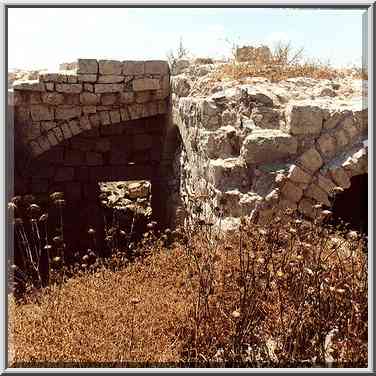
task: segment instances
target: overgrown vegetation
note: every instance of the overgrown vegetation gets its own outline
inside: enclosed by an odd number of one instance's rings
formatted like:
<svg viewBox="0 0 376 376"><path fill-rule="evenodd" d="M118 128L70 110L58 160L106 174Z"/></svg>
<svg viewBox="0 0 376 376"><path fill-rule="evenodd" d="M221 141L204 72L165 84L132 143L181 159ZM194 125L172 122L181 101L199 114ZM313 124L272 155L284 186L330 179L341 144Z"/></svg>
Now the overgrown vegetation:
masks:
<svg viewBox="0 0 376 376"><path fill-rule="evenodd" d="M282 41L277 42L272 49L267 46L261 46L255 49L251 61L238 61L238 51L242 47L238 44L226 39L226 41L230 46L230 58L228 58L226 63L220 64L210 75L212 81L219 81L225 79L229 79L240 80L251 77L263 77L267 78L273 82L276 82L296 77L308 77L316 79L334 79L349 76L360 79L368 80L368 74L365 68L354 67L343 69L339 69L332 67L329 61L321 61L317 59L313 59L305 56L303 47L299 48L295 48L290 41L286 42ZM193 54L184 46L182 38L180 38L179 45L175 51L170 51L167 56L172 72L180 59L187 59ZM269 48L270 54L264 54L262 48Z"/></svg>
<svg viewBox="0 0 376 376"><path fill-rule="evenodd" d="M334 228L325 222L331 213L324 209L316 221L311 222L290 211L264 225L244 219L238 231L221 235L210 222L198 215L186 229L167 230L160 234L155 231L155 224L150 223L142 241L135 247L137 256L130 262L128 249L115 248L111 257L105 260L97 258L84 267L68 268L62 261L58 274L64 278L56 278L46 287L40 287L39 278L30 279L31 290L23 294L23 300L16 300L10 295L9 312L10 359L15 366L33 367L43 361L45 366L105 366L111 361L111 367L137 366L220 367L289 367L305 366L367 367L368 322L367 255L366 238L342 225ZM32 266L21 271L38 273L37 267ZM31 230L38 240L36 228L32 221ZM18 209L10 204L10 210L16 214ZM63 235L63 220L59 225Z"/></svg>

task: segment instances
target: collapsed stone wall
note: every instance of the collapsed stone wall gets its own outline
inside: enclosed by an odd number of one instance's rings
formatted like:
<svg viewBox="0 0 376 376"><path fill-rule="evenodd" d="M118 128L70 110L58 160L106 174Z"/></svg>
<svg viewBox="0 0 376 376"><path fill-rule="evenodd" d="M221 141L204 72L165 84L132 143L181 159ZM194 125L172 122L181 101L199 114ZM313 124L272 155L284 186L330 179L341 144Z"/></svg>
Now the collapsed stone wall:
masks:
<svg viewBox="0 0 376 376"><path fill-rule="evenodd" d="M241 216L259 215L260 220L266 220L281 209L293 208L310 217L315 217L314 205L318 203L330 206L338 188L349 189L351 177L367 173L367 146L368 112L364 102L359 81L343 79L335 81L300 78L274 83L264 78L251 78L247 84L226 81L213 85L210 94L192 95L192 88L198 83L186 73L172 77L173 120L180 130L184 146L182 168L185 172L182 178L181 194L186 198L186 207L198 195L209 197L205 205L213 217L218 219L215 213L219 209L223 212L229 226L237 225Z"/></svg>

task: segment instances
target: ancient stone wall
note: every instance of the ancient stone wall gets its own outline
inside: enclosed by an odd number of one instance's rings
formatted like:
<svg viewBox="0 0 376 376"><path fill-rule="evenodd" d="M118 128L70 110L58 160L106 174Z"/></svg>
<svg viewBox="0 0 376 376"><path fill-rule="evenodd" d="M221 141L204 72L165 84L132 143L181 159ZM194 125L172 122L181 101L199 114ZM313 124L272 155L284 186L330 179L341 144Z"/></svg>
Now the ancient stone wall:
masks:
<svg viewBox="0 0 376 376"><path fill-rule="evenodd" d="M13 92L9 92L9 109L14 112L15 182L15 194L29 193L42 194L54 191L64 191L69 202L83 202L87 207L98 202L99 191L98 182L145 179L152 183L153 210L157 217L165 219L170 185L172 180L171 171L177 139L169 121L169 97L170 89L168 64L163 61L124 61L85 59L78 59L76 70L53 73L40 73L37 81L16 81L13 86Z"/></svg>
<svg viewBox="0 0 376 376"><path fill-rule="evenodd" d="M192 201L193 196L203 194L209 196L208 205L213 213L220 208L231 223L238 223L241 215L256 215L265 220L281 209L293 208L310 217L315 216L314 206L319 203L330 207L336 192L350 187L350 179L354 176L367 173L368 112L362 96L348 96L355 91L348 82L334 83L327 80L313 80L308 78L292 79L287 82L274 83L262 78L255 78L253 84L226 86L220 82L209 95L189 95L194 81L185 73L172 78L173 121L179 128L184 145L183 158L184 183L180 190Z"/></svg>
<svg viewBox="0 0 376 376"><path fill-rule="evenodd" d="M15 117L19 138L35 157L40 155L65 140L77 135L81 132L104 126L167 113L168 109L169 86L169 72L168 63L161 61L127 61L123 62L111 60L79 59L77 70L54 73L40 73L38 81L16 81L13 86L13 102L15 109Z"/></svg>

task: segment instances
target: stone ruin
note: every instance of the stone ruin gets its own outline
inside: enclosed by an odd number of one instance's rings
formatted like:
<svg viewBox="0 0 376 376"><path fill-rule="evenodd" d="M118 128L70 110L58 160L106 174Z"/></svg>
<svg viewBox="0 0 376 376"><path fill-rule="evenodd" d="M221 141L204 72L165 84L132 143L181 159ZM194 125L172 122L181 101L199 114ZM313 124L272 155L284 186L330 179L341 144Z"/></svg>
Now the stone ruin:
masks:
<svg viewBox="0 0 376 376"><path fill-rule="evenodd" d="M153 215L167 227L182 223L192 212L200 197L204 197L204 212L227 229L238 226L241 216L256 216L265 221L283 208L292 208L311 218L315 216L314 204L332 205L336 191L349 190L353 176L368 174L368 117L365 82L349 77L327 80L317 80L305 77L292 78L276 83L262 77L253 77L240 81L232 80L212 81L211 76L218 63L204 59L193 64L185 62L171 78L168 63L161 61L125 61L80 59L62 67L72 69L54 73L41 73L36 81L15 81L9 95L10 120L14 112L15 156L15 193L40 192L63 189L72 200L94 202L99 196L98 182L146 180L151 182Z"/></svg>

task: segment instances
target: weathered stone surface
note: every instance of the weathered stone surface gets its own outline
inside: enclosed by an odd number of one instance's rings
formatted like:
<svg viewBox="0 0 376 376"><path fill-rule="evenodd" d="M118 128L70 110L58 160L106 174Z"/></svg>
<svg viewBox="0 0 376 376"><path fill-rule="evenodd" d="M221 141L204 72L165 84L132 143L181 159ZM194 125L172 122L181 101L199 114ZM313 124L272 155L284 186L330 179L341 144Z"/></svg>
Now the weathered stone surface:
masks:
<svg viewBox="0 0 376 376"><path fill-rule="evenodd" d="M43 153L43 149L40 146L38 142L39 141L31 141L29 145L30 147L31 152L33 156L38 156Z"/></svg>
<svg viewBox="0 0 376 376"><path fill-rule="evenodd" d="M67 149L65 152L64 163L65 165L70 166L79 166L84 164L85 160L85 155L82 151L76 150L71 150Z"/></svg>
<svg viewBox="0 0 376 376"><path fill-rule="evenodd" d="M41 127L43 131L49 131L57 126L57 123L54 121L42 121L41 123Z"/></svg>
<svg viewBox="0 0 376 376"><path fill-rule="evenodd" d="M210 160L209 169L208 175L213 184L220 189L224 189L228 190L235 189L242 186L244 181L246 186L249 184L249 176L246 164L244 160L240 158L229 158L223 159Z"/></svg>
<svg viewBox="0 0 376 376"><path fill-rule="evenodd" d="M98 72L98 63L96 59L78 59L78 68L77 73L80 74L97 74Z"/></svg>
<svg viewBox="0 0 376 376"><path fill-rule="evenodd" d="M328 198L328 194L317 185L316 184L312 184L307 188L309 189L305 190L304 194L306 197L315 199L318 202L330 207L330 202Z"/></svg>
<svg viewBox="0 0 376 376"><path fill-rule="evenodd" d="M128 196L132 199L148 197L149 196L151 187L150 183L144 181L142 182L137 182L127 184Z"/></svg>
<svg viewBox="0 0 376 376"><path fill-rule="evenodd" d="M323 113L319 106L305 105L292 104L287 106L285 115L287 121L286 125L288 132L294 135L307 134L318 134L321 132L323 124Z"/></svg>
<svg viewBox="0 0 376 376"><path fill-rule="evenodd" d="M96 82L97 80L97 75L95 74L79 74L78 77L78 82L91 83Z"/></svg>
<svg viewBox="0 0 376 376"><path fill-rule="evenodd" d="M60 127L56 127L51 130L54 132L55 136L59 142L59 143L63 141L64 141L64 136Z"/></svg>
<svg viewBox="0 0 376 376"><path fill-rule="evenodd" d="M47 93L43 93L41 97L43 102L47 104L54 105L56 105L55 106L63 103L64 101L64 95L60 93L52 92L45 92Z"/></svg>
<svg viewBox="0 0 376 376"><path fill-rule="evenodd" d="M142 92L137 92L135 96L135 102L138 103L144 103L149 102L152 96L152 92L150 91L140 91Z"/></svg>
<svg viewBox="0 0 376 376"><path fill-rule="evenodd" d="M95 93L109 93L122 92L123 90L123 84L95 84Z"/></svg>
<svg viewBox="0 0 376 376"><path fill-rule="evenodd" d="M13 84L13 90L20 90L37 91L41 92L45 91L45 86L43 82L35 81L36 80L32 81L15 81Z"/></svg>
<svg viewBox="0 0 376 376"><path fill-rule="evenodd" d="M331 136L328 134L323 134L318 138L317 143L317 149L321 154L324 158L331 158L335 155L336 151L336 139Z"/></svg>
<svg viewBox="0 0 376 376"><path fill-rule="evenodd" d="M72 132L67 122L65 122L60 126L63 134L64 139L67 140L73 136Z"/></svg>
<svg viewBox="0 0 376 376"><path fill-rule="evenodd" d="M44 152L48 151L51 147L51 145L47 137L43 135L38 138L38 140L39 144L43 150L43 152Z"/></svg>
<svg viewBox="0 0 376 376"><path fill-rule="evenodd" d="M45 83L45 87L46 91L54 91L55 87L55 84L53 83Z"/></svg>
<svg viewBox="0 0 376 376"><path fill-rule="evenodd" d="M102 155L100 153L92 152L87 152L86 155L86 161L87 165L92 166L98 165L102 165L103 163Z"/></svg>
<svg viewBox="0 0 376 376"><path fill-rule="evenodd" d="M119 83L124 81L124 76L116 75L100 75L97 82L100 83Z"/></svg>
<svg viewBox="0 0 376 376"><path fill-rule="evenodd" d="M87 106L82 106L82 110L83 114L92 114L96 113L97 107L95 105L89 106L85 105Z"/></svg>
<svg viewBox="0 0 376 376"><path fill-rule="evenodd" d="M348 138L350 141L354 141L360 134L359 130L358 129L355 125L354 117L351 116L347 116L341 123L342 127L348 137Z"/></svg>
<svg viewBox="0 0 376 376"><path fill-rule="evenodd" d="M93 93L94 91L94 85L90 83L84 83L83 86L84 91L90 92Z"/></svg>
<svg viewBox="0 0 376 376"><path fill-rule="evenodd" d="M70 120L68 123L73 135L78 135L81 131L78 120Z"/></svg>
<svg viewBox="0 0 376 376"><path fill-rule="evenodd" d="M65 120L70 119L81 116L81 108L77 106L60 106L55 109L55 118L58 120Z"/></svg>
<svg viewBox="0 0 376 376"><path fill-rule="evenodd" d="M350 178L354 176L363 174L368 173L368 163L367 152L366 148L361 148L361 149L351 155L347 158L346 159L342 165L342 166L345 170Z"/></svg>
<svg viewBox="0 0 376 376"><path fill-rule="evenodd" d="M44 82L50 82L63 83L67 83L68 81L68 75L60 73L41 73L39 76L39 81Z"/></svg>
<svg viewBox="0 0 376 376"><path fill-rule="evenodd" d="M78 84L56 84L55 87L57 92L72 94L74 93L78 93L82 92L82 84L80 83L76 83Z"/></svg>
<svg viewBox="0 0 376 376"><path fill-rule="evenodd" d="M111 123L113 124L120 123L121 120L120 115L120 111L118 110L113 110L109 112L110 118Z"/></svg>
<svg viewBox="0 0 376 376"><path fill-rule="evenodd" d="M90 115L89 118L91 124L93 128L96 128L100 126L101 122L100 118L98 114L93 114L95 115Z"/></svg>
<svg viewBox="0 0 376 376"><path fill-rule="evenodd" d="M281 191L282 195L291 202L295 203L299 201L302 198L303 194L303 190L291 182L290 181L286 181L284 185L282 186Z"/></svg>
<svg viewBox="0 0 376 376"><path fill-rule="evenodd" d="M100 111L99 113L100 123L103 125L109 125L111 123L110 120L109 112L107 111Z"/></svg>
<svg viewBox="0 0 376 376"><path fill-rule="evenodd" d="M124 92L120 93L120 103L126 104L133 103L135 99L135 94L132 92Z"/></svg>
<svg viewBox="0 0 376 376"><path fill-rule="evenodd" d="M23 134L25 138L26 141L37 139L40 136L43 129L41 129L41 123L39 122L32 122L31 125L28 126L23 129Z"/></svg>
<svg viewBox="0 0 376 376"><path fill-rule="evenodd" d="M132 83L134 92L135 91L155 90L161 89L160 88L160 83L158 79L144 78L140 78L138 79L134 79Z"/></svg>
<svg viewBox="0 0 376 376"><path fill-rule="evenodd" d="M44 105L31 105L30 108L31 117L33 121L50 120L54 120L54 114L53 109L48 106Z"/></svg>
<svg viewBox="0 0 376 376"><path fill-rule="evenodd" d="M236 56L236 60L239 62L265 63L270 62L272 55L270 49L266 46L255 47L251 46L244 46L242 47L238 47L235 52Z"/></svg>
<svg viewBox="0 0 376 376"><path fill-rule="evenodd" d="M336 127L340 122L342 120L351 113L348 111L342 111L337 110L329 112L323 122L323 128L326 129L332 129Z"/></svg>
<svg viewBox="0 0 376 376"><path fill-rule="evenodd" d="M350 187L351 185L350 180L344 169L340 167L336 167L338 168L333 168L329 170L330 175L335 183L340 187L344 189L346 189Z"/></svg>
<svg viewBox="0 0 376 376"><path fill-rule="evenodd" d="M38 104L42 103L41 97L41 93L39 92L30 92L29 96L30 104Z"/></svg>
<svg viewBox="0 0 376 376"><path fill-rule="evenodd" d="M266 163L285 158L290 157L296 153L297 149L297 142L295 138L278 130L255 130L248 136L247 136L242 145L240 154L248 164L259 164Z"/></svg>
<svg viewBox="0 0 376 376"><path fill-rule="evenodd" d="M323 162L322 158L315 148L312 148L308 150L298 159L300 165L305 169L313 173L317 171L323 164Z"/></svg>
<svg viewBox="0 0 376 376"><path fill-rule="evenodd" d="M61 167L57 169L55 177L55 181L60 182L68 181L72 181L74 176L74 168L72 167Z"/></svg>
<svg viewBox="0 0 376 376"><path fill-rule="evenodd" d="M313 218L314 216L314 212L313 205L315 205L315 204L312 200L307 198L304 198L299 202L298 207L299 212L300 212L308 217Z"/></svg>
<svg viewBox="0 0 376 376"><path fill-rule="evenodd" d="M331 179L320 174L318 174L317 177L317 185L328 194L331 195L333 194L333 191L336 187L336 185Z"/></svg>
<svg viewBox="0 0 376 376"><path fill-rule="evenodd" d="M99 60L99 73L103 75L121 75L122 71L123 65L120 61L112 60Z"/></svg>
<svg viewBox="0 0 376 376"><path fill-rule="evenodd" d="M159 74L163 75L168 74L169 70L168 62L160 60L156 60L154 61L146 61L145 64L145 74Z"/></svg>
<svg viewBox="0 0 376 376"><path fill-rule="evenodd" d="M145 72L145 65L144 61L124 61L123 63L123 67L122 71L123 75L143 75Z"/></svg>
<svg viewBox="0 0 376 376"><path fill-rule="evenodd" d="M347 144L348 146L349 141L346 135L346 133L343 129L339 129L335 131L334 136L336 140L337 148L339 149L343 149Z"/></svg>
<svg viewBox="0 0 376 376"><path fill-rule="evenodd" d="M118 94L116 93L106 93L101 95L101 104L107 106L112 105L116 103L118 99ZM123 94L122 92L121 95Z"/></svg>
<svg viewBox="0 0 376 376"><path fill-rule="evenodd" d="M288 176L288 178L292 181L296 183L308 184L312 180L312 176L306 172L302 170L299 166L293 165L290 168Z"/></svg>
<svg viewBox="0 0 376 376"><path fill-rule="evenodd" d="M92 126L89 119L88 115L85 115L80 118L80 128L84 130L88 130L92 129Z"/></svg>
<svg viewBox="0 0 376 376"><path fill-rule="evenodd" d="M93 93L84 92L80 94L80 103L84 105L95 105L99 103L99 96Z"/></svg>

